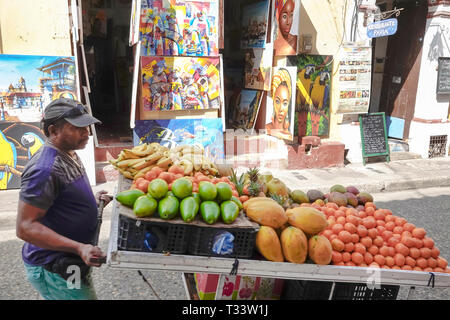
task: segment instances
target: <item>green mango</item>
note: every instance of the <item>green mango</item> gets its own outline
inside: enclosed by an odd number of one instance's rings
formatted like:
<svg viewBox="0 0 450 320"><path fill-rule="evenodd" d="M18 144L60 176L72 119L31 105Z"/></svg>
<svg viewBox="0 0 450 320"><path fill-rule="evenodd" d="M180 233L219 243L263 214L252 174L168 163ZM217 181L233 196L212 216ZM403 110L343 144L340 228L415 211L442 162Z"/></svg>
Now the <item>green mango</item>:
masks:
<svg viewBox="0 0 450 320"><path fill-rule="evenodd" d="M144 195L142 196L141 196L134 202L133 209L134 214L138 217L143 217L152 216L156 210L158 206L158 205L157 201L153 198L149 196L145 195Z"/></svg>
<svg viewBox="0 0 450 320"><path fill-rule="evenodd" d="M123 205L128 207L133 208L135 201L141 196L142 196L146 194L142 191L137 189L129 189L131 190L127 190L117 193L116 196L116 200Z"/></svg>
<svg viewBox="0 0 450 320"><path fill-rule="evenodd" d="M175 218L177 216L179 209L179 202L177 198L172 196L166 196L166 197L159 201L158 208L159 217L166 220Z"/></svg>
<svg viewBox="0 0 450 320"><path fill-rule="evenodd" d="M167 196L174 196L175 198L175 194L171 191L168 191L166 195Z"/></svg>
<svg viewBox="0 0 450 320"><path fill-rule="evenodd" d="M232 196L232 190L229 184L228 184L224 182L220 182L216 184L217 194L216 201L220 203L224 201L230 200Z"/></svg>
<svg viewBox="0 0 450 320"><path fill-rule="evenodd" d="M202 201L200 196L199 193L192 193L192 196L196 201L199 207L200 207Z"/></svg>
<svg viewBox="0 0 450 320"><path fill-rule="evenodd" d="M230 200L235 202L238 206L240 211L241 210L243 209L243 205L241 201L235 196L232 196Z"/></svg>
<svg viewBox="0 0 450 320"><path fill-rule="evenodd" d="M201 215L204 221L208 224L212 224L216 222L220 216L220 212L221 212L219 205L214 201L205 201L201 203L200 208Z"/></svg>
<svg viewBox="0 0 450 320"><path fill-rule="evenodd" d="M220 207L221 211L221 216L224 223L229 224L233 223L235 221L239 214L239 208L237 204L233 201L232 200L228 200L223 202Z"/></svg>
<svg viewBox="0 0 450 320"><path fill-rule="evenodd" d="M194 197L190 196L183 199L180 204L180 213L183 220L183 221L188 222L192 222L195 218L198 212L200 206L194 198Z"/></svg>

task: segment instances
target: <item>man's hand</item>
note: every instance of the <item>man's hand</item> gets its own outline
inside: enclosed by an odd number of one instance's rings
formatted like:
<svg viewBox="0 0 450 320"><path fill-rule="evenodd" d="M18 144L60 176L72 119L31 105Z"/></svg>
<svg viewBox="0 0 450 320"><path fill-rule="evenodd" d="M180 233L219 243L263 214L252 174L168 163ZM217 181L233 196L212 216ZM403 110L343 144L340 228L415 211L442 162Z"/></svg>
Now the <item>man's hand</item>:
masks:
<svg viewBox="0 0 450 320"><path fill-rule="evenodd" d="M104 206L106 206L112 199L112 197L108 195L107 196L107 191L103 190L101 190L95 194L95 198L98 206L100 202L100 200L103 200L104 202Z"/></svg>
<svg viewBox="0 0 450 320"><path fill-rule="evenodd" d="M107 257L106 256L101 250L99 247L93 246L89 244L86 244L81 246L79 254L83 261L89 266L99 267L103 264L102 260Z"/></svg>

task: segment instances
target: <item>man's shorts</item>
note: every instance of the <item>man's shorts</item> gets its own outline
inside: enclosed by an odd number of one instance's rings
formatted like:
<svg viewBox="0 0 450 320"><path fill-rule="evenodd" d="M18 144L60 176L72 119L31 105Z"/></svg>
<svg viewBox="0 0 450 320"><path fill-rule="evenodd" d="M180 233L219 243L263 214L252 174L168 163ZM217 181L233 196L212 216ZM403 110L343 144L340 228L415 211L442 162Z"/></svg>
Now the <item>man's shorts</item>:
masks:
<svg viewBox="0 0 450 320"><path fill-rule="evenodd" d="M33 266L25 263L25 266L27 277L33 286L41 295L46 300L97 300L90 273L85 281L67 281L57 274L47 271L41 266Z"/></svg>

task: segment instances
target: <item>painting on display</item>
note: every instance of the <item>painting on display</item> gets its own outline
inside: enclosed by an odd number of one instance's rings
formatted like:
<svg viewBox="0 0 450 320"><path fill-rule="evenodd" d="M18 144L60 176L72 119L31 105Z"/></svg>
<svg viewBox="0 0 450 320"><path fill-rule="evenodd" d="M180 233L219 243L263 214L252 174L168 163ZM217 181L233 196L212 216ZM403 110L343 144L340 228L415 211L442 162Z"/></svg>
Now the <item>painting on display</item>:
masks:
<svg viewBox="0 0 450 320"><path fill-rule="evenodd" d="M76 83L75 62L73 57L47 56L17 55L2 55L0 57L0 121L37 122L41 120L43 109L53 100L61 97L76 98Z"/></svg>
<svg viewBox="0 0 450 320"><path fill-rule="evenodd" d="M146 111L161 111L176 110L199 109L212 109L220 107L220 95L221 83L219 71L220 69L220 58L174 57L141 57L142 89L141 88L143 108Z"/></svg>
<svg viewBox="0 0 450 320"><path fill-rule="evenodd" d="M272 68L273 52L273 46L270 44L266 44L266 49L247 49L245 52L245 75L244 80L245 84L245 88L250 89L269 91L270 89L271 72Z"/></svg>
<svg viewBox="0 0 450 320"><path fill-rule="evenodd" d="M32 123L12 122L1 121L0 126L0 190L20 188L21 175L25 166L30 159L40 148L44 144L45 136L39 126L39 122Z"/></svg>
<svg viewBox="0 0 450 320"><path fill-rule="evenodd" d="M269 0L265 0L254 4L248 5L243 8L242 26L241 45L241 49L256 48L264 48L266 40L266 33L268 21Z"/></svg>
<svg viewBox="0 0 450 320"><path fill-rule="evenodd" d="M220 159L224 159L224 147L222 121L219 117L215 119L188 119L154 120L137 120L135 126L133 133L133 141L134 145L138 145L142 143L149 143L156 142L171 149L179 145L197 145L202 147L205 151L205 155L214 161Z"/></svg>
<svg viewBox="0 0 450 320"><path fill-rule="evenodd" d="M296 55L297 51L299 30L300 4L300 0L273 0L272 9L273 7L272 22L272 33L274 48L274 52L276 56L281 55Z"/></svg>
<svg viewBox="0 0 450 320"><path fill-rule="evenodd" d="M232 126L236 129L241 128L246 130L253 129L255 124L255 121L257 117L262 99L262 91L252 90L247 90L243 89L240 94L236 100L236 104L234 107L232 122Z"/></svg>
<svg viewBox="0 0 450 320"><path fill-rule="evenodd" d="M203 1L179 0L142 0L141 5L141 14L139 30L141 44L141 55L146 56L181 56L218 56L219 26L219 21L218 0Z"/></svg>
<svg viewBox="0 0 450 320"><path fill-rule="evenodd" d="M288 64L296 66L298 71L297 76L297 87L296 108L298 124L298 136L308 136L312 135L321 137L329 135L330 119L331 76L332 72L332 56L310 55L301 54L297 56L288 58Z"/></svg>
<svg viewBox="0 0 450 320"><path fill-rule="evenodd" d="M265 127L267 134L274 136L281 139L292 141L294 136L294 123L295 107L296 89L295 80L296 82L297 67L274 67L272 72L271 91L267 98L266 115L266 123Z"/></svg>

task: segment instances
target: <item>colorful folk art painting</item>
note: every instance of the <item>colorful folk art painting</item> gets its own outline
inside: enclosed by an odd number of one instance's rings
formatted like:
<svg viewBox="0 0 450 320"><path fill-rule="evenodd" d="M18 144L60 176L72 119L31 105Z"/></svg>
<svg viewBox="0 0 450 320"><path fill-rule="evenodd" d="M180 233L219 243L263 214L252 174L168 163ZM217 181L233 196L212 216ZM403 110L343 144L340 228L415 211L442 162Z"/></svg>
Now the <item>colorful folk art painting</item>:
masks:
<svg viewBox="0 0 450 320"><path fill-rule="evenodd" d="M256 48L265 48L269 6L269 1L265 0L254 4L248 5L243 8L242 19L242 24L241 49Z"/></svg>
<svg viewBox="0 0 450 320"><path fill-rule="evenodd" d="M254 129L255 121L257 117L262 99L262 91L252 90L245 90L245 89L240 92L240 94L236 100L236 104L233 109L234 109L232 123L233 128L237 129L239 128L248 130L249 129Z"/></svg>
<svg viewBox="0 0 450 320"><path fill-rule="evenodd" d="M141 4L141 14L139 30L141 45L141 55L148 56L219 56L218 45L219 34L218 31L218 19L219 15L218 6L218 0L201 1L179 0L143 0Z"/></svg>
<svg viewBox="0 0 450 320"><path fill-rule="evenodd" d="M134 145L138 145L142 143L149 143L156 142L171 149L179 145L198 145L204 149L206 154L211 160L216 161L220 159L224 159L224 147L222 119L217 118L213 119L193 119L149 120L137 120L135 126L133 133L133 141Z"/></svg>
<svg viewBox="0 0 450 320"><path fill-rule="evenodd" d="M21 175L25 166L29 160L40 148L44 144L45 136L39 127L39 123L33 123L11 122L1 121L0 126L0 190L18 188L20 188Z"/></svg>
<svg viewBox="0 0 450 320"><path fill-rule="evenodd" d="M267 134L274 136L281 139L292 141L294 136L294 124L295 106L296 90L295 81L298 68L290 66L291 67L277 67L273 68L272 74L271 91L268 95L267 99L266 114L266 123L265 127Z"/></svg>
<svg viewBox="0 0 450 320"><path fill-rule="evenodd" d="M300 0L272 0L272 33L274 48L274 52L276 56L281 55L297 55L297 48L299 29L300 5L301 4Z"/></svg>
<svg viewBox="0 0 450 320"><path fill-rule="evenodd" d="M146 111L161 111L195 109L208 109L220 107L220 92L221 84L219 71L220 69L220 58L174 57L141 57L142 87L142 97L143 109Z"/></svg>
<svg viewBox="0 0 450 320"><path fill-rule="evenodd" d="M288 57L288 64L297 66L297 87L296 108L298 124L298 136L327 136L329 132L330 120L330 106L331 86L332 64L332 56L310 55L301 54L295 57Z"/></svg>
<svg viewBox="0 0 450 320"><path fill-rule="evenodd" d="M60 97L76 98L76 81L75 62L73 57L51 56L17 55L12 55L0 54L0 121L37 122L41 120L43 109L53 100Z"/></svg>

